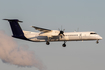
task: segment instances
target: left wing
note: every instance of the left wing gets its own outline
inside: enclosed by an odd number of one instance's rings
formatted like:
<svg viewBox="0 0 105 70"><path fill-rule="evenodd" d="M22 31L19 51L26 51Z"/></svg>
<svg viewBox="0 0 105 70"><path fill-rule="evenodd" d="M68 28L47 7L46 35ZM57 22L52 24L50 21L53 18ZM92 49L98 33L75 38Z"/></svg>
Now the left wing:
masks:
<svg viewBox="0 0 105 70"><path fill-rule="evenodd" d="M39 31L44 32L44 33L52 31L52 30L47 29L34 26L31 26L34 28Z"/></svg>

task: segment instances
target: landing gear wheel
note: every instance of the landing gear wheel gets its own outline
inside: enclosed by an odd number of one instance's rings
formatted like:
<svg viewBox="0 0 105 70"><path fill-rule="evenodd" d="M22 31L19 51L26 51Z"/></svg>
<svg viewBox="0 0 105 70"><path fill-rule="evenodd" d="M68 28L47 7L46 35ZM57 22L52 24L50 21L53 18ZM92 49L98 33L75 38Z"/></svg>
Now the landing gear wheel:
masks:
<svg viewBox="0 0 105 70"><path fill-rule="evenodd" d="M46 44L47 45L51 44L47 41Z"/></svg>
<svg viewBox="0 0 105 70"><path fill-rule="evenodd" d="M66 44L65 43L61 46L66 47Z"/></svg>
<svg viewBox="0 0 105 70"><path fill-rule="evenodd" d="M98 44L99 42L97 39L96 43Z"/></svg>

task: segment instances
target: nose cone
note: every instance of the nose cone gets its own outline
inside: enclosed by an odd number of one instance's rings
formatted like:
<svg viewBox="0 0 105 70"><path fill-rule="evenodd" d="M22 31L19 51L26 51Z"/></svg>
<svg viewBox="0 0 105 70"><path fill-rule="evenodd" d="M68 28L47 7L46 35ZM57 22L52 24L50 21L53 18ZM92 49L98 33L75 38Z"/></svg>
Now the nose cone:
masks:
<svg viewBox="0 0 105 70"><path fill-rule="evenodd" d="M102 40L102 37L100 35L99 40Z"/></svg>

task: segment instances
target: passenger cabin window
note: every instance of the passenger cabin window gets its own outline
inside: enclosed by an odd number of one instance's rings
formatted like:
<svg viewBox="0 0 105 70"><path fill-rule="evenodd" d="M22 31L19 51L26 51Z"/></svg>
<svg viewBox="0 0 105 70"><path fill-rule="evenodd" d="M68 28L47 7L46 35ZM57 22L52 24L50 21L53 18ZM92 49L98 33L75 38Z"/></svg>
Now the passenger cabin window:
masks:
<svg viewBox="0 0 105 70"><path fill-rule="evenodd" d="M98 34L96 33L89 33L92 34Z"/></svg>

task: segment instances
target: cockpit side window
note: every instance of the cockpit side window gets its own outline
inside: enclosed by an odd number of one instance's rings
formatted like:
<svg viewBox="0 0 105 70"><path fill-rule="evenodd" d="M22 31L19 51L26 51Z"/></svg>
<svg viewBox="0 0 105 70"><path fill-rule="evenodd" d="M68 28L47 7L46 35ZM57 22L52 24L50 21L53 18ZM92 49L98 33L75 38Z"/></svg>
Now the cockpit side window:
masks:
<svg viewBox="0 0 105 70"><path fill-rule="evenodd" d="M96 33L89 33L92 34L98 34Z"/></svg>

